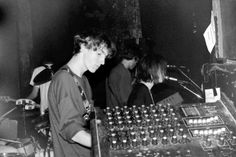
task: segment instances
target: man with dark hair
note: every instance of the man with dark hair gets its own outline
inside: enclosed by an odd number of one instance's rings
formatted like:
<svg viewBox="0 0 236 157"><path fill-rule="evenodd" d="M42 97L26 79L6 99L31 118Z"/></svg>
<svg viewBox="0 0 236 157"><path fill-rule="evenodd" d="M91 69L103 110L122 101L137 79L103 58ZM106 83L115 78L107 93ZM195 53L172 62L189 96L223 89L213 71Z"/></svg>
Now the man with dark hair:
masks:
<svg viewBox="0 0 236 157"><path fill-rule="evenodd" d="M126 48L124 49L122 54L120 54L121 60L111 71L107 79L106 80L106 103L108 107L122 106L126 105L129 95L132 89L132 84L133 78L132 78L130 70L131 70L135 67L137 62L138 62L139 50L137 47L131 47L131 48L126 46Z"/></svg>
<svg viewBox="0 0 236 157"><path fill-rule="evenodd" d="M54 149L55 157L89 157L91 152L90 153L91 141L91 136L88 125L91 110L93 101L92 100L92 93L90 85L84 73L87 71L94 73L99 67L105 63L105 59L111 56L112 51L110 50L111 44L107 37L103 35L91 35L76 35L74 38L74 48L73 55L69 62L60 69L58 71L54 76L51 82L49 89L49 115L52 133L53 145Z"/></svg>

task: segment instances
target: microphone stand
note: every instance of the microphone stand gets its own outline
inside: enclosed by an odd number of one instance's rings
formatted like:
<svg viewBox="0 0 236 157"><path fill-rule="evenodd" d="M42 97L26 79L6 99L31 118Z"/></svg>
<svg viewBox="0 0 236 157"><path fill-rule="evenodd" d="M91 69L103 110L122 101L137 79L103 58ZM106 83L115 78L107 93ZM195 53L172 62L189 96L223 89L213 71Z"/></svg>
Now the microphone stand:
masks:
<svg viewBox="0 0 236 157"><path fill-rule="evenodd" d="M177 83L181 84L179 85L181 86L185 89L192 93L193 94L200 99L205 99L201 96L202 94L202 89L189 77L179 68L177 66L177 69L183 76L187 78L190 82L182 81ZM201 93L201 95L200 95L196 93L192 90L188 88L188 87L183 84L185 83L192 83Z"/></svg>
<svg viewBox="0 0 236 157"><path fill-rule="evenodd" d="M204 98L200 95L196 93L183 84L184 83L186 82L178 82L180 86L181 86L188 91L196 96L197 98L202 99Z"/></svg>

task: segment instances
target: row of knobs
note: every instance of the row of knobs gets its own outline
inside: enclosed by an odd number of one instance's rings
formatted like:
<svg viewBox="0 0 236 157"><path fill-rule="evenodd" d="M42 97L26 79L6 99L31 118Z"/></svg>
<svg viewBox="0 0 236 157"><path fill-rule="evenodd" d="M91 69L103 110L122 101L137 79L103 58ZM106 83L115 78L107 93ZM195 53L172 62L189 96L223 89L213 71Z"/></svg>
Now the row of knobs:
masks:
<svg viewBox="0 0 236 157"><path fill-rule="evenodd" d="M138 132L133 131L123 132L111 132L109 136L109 140L113 149L117 149L117 147L121 148L125 148L129 146L135 147L139 145L146 146L150 144L155 145L159 144L158 143L158 142L164 145L172 143L172 144L176 144L177 142L181 143L185 143L189 142L189 139L185 133L184 135L184 131L183 128L181 128L177 130L175 130L171 128L172 129L166 130L162 129L158 130L154 129L148 130L142 130ZM177 138L178 136L179 140Z"/></svg>
<svg viewBox="0 0 236 157"><path fill-rule="evenodd" d="M228 141L233 145L235 145L236 143L236 136L232 136L232 137L233 138L229 139L225 136L220 136L216 138L212 138L209 136L202 138L204 139L203 141L206 147L210 147L213 146L214 143L218 145L219 146L223 146L228 143L225 142Z"/></svg>
<svg viewBox="0 0 236 157"><path fill-rule="evenodd" d="M108 129L116 128L120 129L129 128L135 126L139 127L144 126L144 127L161 125L164 127L174 127L178 124L179 120L177 116L174 112L174 109L169 107L165 108L159 107L160 111L155 109L154 105L153 107L149 107L149 110L147 110L147 107L143 107L138 109L134 107L130 108L133 109L132 111L127 108L122 110L122 112L120 111L121 107L115 110L117 112L110 112L110 109L107 109L106 112L107 125ZM165 113L167 109L169 114Z"/></svg>
<svg viewBox="0 0 236 157"><path fill-rule="evenodd" d="M212 124L216 124L214 125L220 124L222 123L221 119L216 115L216 116L209 117L199 118L191 118L186 120L188 125L191 126L196 126L201 125L199 126L204 126Z"/></svg>
<svg viewBox="0 0 236 157"><path fill-rule="evenodd" d="M130 118L130 117L126 119L117 117L119 120L109 117L108 119L107 126L109 129L116 128L120 129L125 128L130 128L134 126L141 127L141 126L145 127L152 126L157 126L161 125L163 127L169 128L174 127L178 127L180 126L179 119L177 117L173 117L167 118L168 117L162 118L151 118L153 119L137 117L135 118Z"/></svg>
<svg viewBox="0 0 236 157"><path fill-rule="evenodd" d="M111 116L113 115L115 117L120 116L124 116L124 117L128 115L139 115L143 114L154 115L155 113L160 114L164 114L164 113L168 114L168 115L173 113L174 111L174 109L169 104L165 106L161 105L162 104L156 105L150 104L152 105L147 106L143 105L140 107L136 107L135 105L131 107L123 106L125 107L119 107L117 106L114 108L107 107L105 110L105 112L107 116Z"/></svg>
<svg viewBox="0 0 236 157"><path fill-rule="evenodd" d="M111 149L125 149L138 147L143 146L155 146L160 145L175 144L180 143L185 144L189 142L189 137L188 139L187 135L184 135L178 138L178 137L174 135L170 138L169 138L165 136L161 138L154 137L152 138L144 138L136 139L138 138L128 139L118 140L114 139L110 141L110 145Z"/></svg>
<svg viewBox="0 0 236 157"><path fill-rule="evenodd" d="M219 127L221 128L209 129L199 129L191 130L192 133L194 137L198 137L211 136L216 136L223 135L228 133L227 129L224 127Z"/></svg>

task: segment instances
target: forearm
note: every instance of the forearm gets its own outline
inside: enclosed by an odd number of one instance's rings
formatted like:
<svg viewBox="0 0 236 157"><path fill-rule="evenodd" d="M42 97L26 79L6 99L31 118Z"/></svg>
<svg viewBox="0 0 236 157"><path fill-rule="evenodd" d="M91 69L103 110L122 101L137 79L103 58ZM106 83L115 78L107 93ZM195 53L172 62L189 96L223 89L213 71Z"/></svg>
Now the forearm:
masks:
<svg viewBox="0 0 236 157"><path fill-rule="evenodd" d="M33 100L34 99L37 97L39 90L39 88L37 87L33 87L32 91L31 92L26 98L29 99Z"/></svg>
<svg viewBox="0 0 236 157"><path fill-rule="evenodd" d="M91 147L91 134L85 131L86 130L82 130L78 132L72 137L72 140L78 143L87 147Z"/></svg>

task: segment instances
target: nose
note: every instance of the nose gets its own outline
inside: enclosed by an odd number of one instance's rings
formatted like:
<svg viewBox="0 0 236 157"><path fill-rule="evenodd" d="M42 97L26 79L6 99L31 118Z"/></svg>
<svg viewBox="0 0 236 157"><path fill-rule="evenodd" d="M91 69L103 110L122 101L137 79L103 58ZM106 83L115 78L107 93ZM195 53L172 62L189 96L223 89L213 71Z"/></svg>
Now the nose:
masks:
<svg viewBox="0 0 236 157"><path fill-rule="evenodd" d="M103 65L105 64L105 57L103 55L100 60L100 64Z"/></svg>

